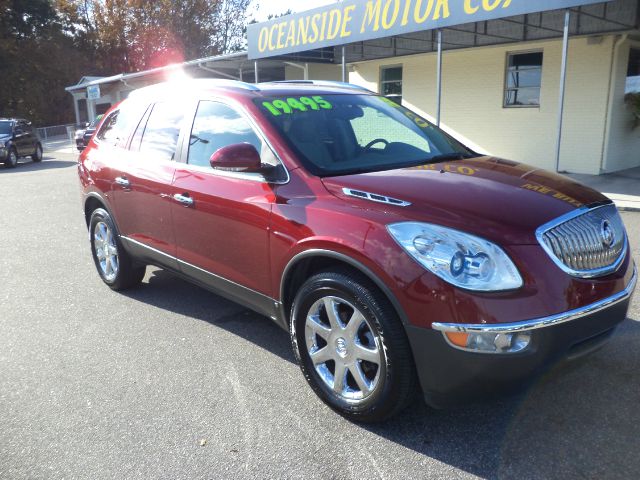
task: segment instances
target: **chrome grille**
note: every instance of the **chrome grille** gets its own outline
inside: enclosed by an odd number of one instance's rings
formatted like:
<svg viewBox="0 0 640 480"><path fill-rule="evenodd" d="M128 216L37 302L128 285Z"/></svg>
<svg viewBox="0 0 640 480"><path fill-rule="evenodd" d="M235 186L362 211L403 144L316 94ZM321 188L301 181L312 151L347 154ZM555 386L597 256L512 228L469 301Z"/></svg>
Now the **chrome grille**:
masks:
<svg viewBox="0 0 640 480"><path fill-rule="evenodd" d="M567 216L562 217L539 228L537 232L538 240L557 265L570 274L574 276L591 278L608 274L616 270L624 258L627 250L627 240L624 225L615 205L609 204L591 209L573 212Z"/></svg>

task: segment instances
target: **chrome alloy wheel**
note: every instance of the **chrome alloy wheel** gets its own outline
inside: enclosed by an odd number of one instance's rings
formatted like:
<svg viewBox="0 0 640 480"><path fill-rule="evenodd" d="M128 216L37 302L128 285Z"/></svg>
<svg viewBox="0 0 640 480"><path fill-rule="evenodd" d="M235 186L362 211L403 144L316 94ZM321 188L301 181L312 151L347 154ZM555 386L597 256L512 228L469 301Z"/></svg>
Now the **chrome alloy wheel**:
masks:
<svg viewBox="0 0 640 480"><path fill-rule="evenodd" d="M105 279L109 282L114 281L118 273L119 265L118 253L116 241L112 231L105 222L98 222L95 226L93 234L94 236L94 246L95 252L100 268Z"/></svg>
<svg viewBox="0 0 640 480"><path fill-rule="evenodd" d="M365 399L374 393L379 385L380 374L383 367L383 355L381 343L364 315L350 303L338 297L328 296L316 301L311 307L306 317L305 328L306 346L314 368L324 383L336 394L346 401L356 403Z"/></svg>

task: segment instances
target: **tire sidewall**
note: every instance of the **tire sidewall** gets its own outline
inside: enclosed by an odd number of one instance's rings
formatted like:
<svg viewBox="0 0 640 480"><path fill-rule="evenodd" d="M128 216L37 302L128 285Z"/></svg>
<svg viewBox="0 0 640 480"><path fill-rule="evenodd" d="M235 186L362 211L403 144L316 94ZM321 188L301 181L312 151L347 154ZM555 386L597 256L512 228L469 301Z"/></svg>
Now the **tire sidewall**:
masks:
<svg viewBox="0 0 640 480"><path fill-rule="evenodd" d="M43 157L43 151L42 146L39 142L36 146L36 149L33 156L32 155L32 159L34 162L38 162L42 161Z"/></svg>
<svg viewBox="0 0 640 480"><path fill-rule="evenodd" d="M17 166L18 162L18 157L16 149L13 147L10 148L7 160L7 166L10 168L14 168Z"/></svg>
<svg viewBox="0 0 640 480"><path fill-rule="evenodd" d="M382 313L374 298L370 295L365 295L357 289L367 289L354 281L346 282L338 280L341 276L328 273L319 278L315 277L303 285L297 295L293 305L290 326L290 332L294 354L307 381L316 394L333 409L355 419L374 415L381 405L386 404L393 388L394 378L394 363L385 338L385 330L379 318ZM306 316L313 303L324 296L335 296L343 299L355 306L363 314L380 343L379 347L382 351L382 364L377 391L366 399L356 403L349 402L335 394L322 380L316 371L311 360L306 346L305 331Z"/></svg>
<svg viewBox="0 0 640 480"><path fill-rule="evenodd" d="M95 226L100 222L105 222L111 230L117 246L119 259L123 252L121 243L115 225L107 211L99 207L98 209L94 210L91 216L89 228L91 251L92 257L97 270L103 282L110 286L113 286L118 283L123 269L119 268L117 273L113 280L109 281L105 277L96 254L95 241Z"/></svg>

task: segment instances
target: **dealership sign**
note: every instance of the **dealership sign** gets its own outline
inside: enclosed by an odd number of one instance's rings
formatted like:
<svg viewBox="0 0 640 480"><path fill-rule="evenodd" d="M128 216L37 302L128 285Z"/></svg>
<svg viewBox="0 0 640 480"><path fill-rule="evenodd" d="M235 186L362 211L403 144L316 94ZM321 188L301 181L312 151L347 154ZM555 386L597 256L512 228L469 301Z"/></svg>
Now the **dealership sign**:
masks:
<svg viewBox="0 0 640 480"><path fill-rule="evenodd" d="M248 25L249 58L254 59L339 45L425 30L437 29L467 23L489 20L524 14L606 2L602 0L347 0L342 2L297 14L282 17L263 23Z"/></svg>
<svg viewBox="0 0 640 480"><path fill-rule="evenodd" d="M101 95L100 86L98 85L91 85L87 87L87 99L90 100L96 100L100 99Z"/></svg>

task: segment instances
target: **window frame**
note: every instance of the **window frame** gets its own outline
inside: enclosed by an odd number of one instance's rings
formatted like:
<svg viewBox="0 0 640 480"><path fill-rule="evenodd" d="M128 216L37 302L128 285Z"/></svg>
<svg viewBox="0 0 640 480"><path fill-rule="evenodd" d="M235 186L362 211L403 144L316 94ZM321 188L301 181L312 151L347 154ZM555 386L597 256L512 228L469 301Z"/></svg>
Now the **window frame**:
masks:
<svg viewBox="0 0 640 480"><path fill-rule="evenodd" d="M502 92L502 107L505 109L519 109L523 108L528 109L540 109L542 104L542 91L544 67L544 49L533 49L531 50L507 51L505 57L504 82ZM537 53L542 54L542 62L540 66L540 84L538 87L525 87L509 88L509 76L510 70L509 61L511 56L521 55L534 54ZM507 93L510 91L517 91L523 89L532 89L535 88L539 88L539 102L535 105L513 105L507 104Z"/></svg>
<svg viewBox="0 0 640 480"><path fill-rule="evenodd" d="M179 146L179 157L177 154L175 162L180 164L180 168L185 168L199 172L221 177L247 180L255 182L276 185L283 185L289 183L290 179L290 174L280 155L247 110L245 106L239 103L232 103L223 98L210 96L203 96L194 100L186 115L185 124L184 138L189 138L195 122L199 104L205 101L213 102L221 104L231 109L247 122L255 134L271 151L279 166L285 174L285 178L281 180L270 180L260 173L238 172L233 172L213 169L212 167L195 165L188 163L189 141L183 141Z"/></svg>
<svg viewBox="0 0 640 480"><path fill-rule="evenodd" d="M142 115L132 131L130 131L124 148L128 151L136 154L140 154L140 148L148 127L148 122L152 115L156 105L171 102L171 100L164 100L154 99L154 101L149 102L144 110ZM176 142L175 150L172 158L168 160L164 159L156 160L152 163L160 164L165 163L181 163L183 152L182 146L188 125L188 119L192 112L191 106L185 106L182 110L183 117L178 130L178 138ZM136 149L132 148L136 133L141 126L142 128L142 133L140 137L140 141Z"/></svg>
<svg viewBox="0 0 640 480"><path fill-rule="evenodd" d="M404 98L404 69L403 64L394 64L390 65L385 65L380 67L379 74L379 95L392 100L401 105ZM398 80L384 80L384 72L387 70L396 69L398 68L401 70L402 78L403 79L399 80L401 87L401 94L387 95L384 94L384 84L398 82ZM400 98L400 102L397 102L396 98Z"/></svg>
<svg viewBox="0 0 640 480"><path fill-rule="evenodd" d="M104 142L104 138L101 138L103 131L107 124L107 120L109 120L115 115L116 117L119 113L121 109L117 108L109 112L103 116L93 137L93 141L97 144Z"/></svg>

